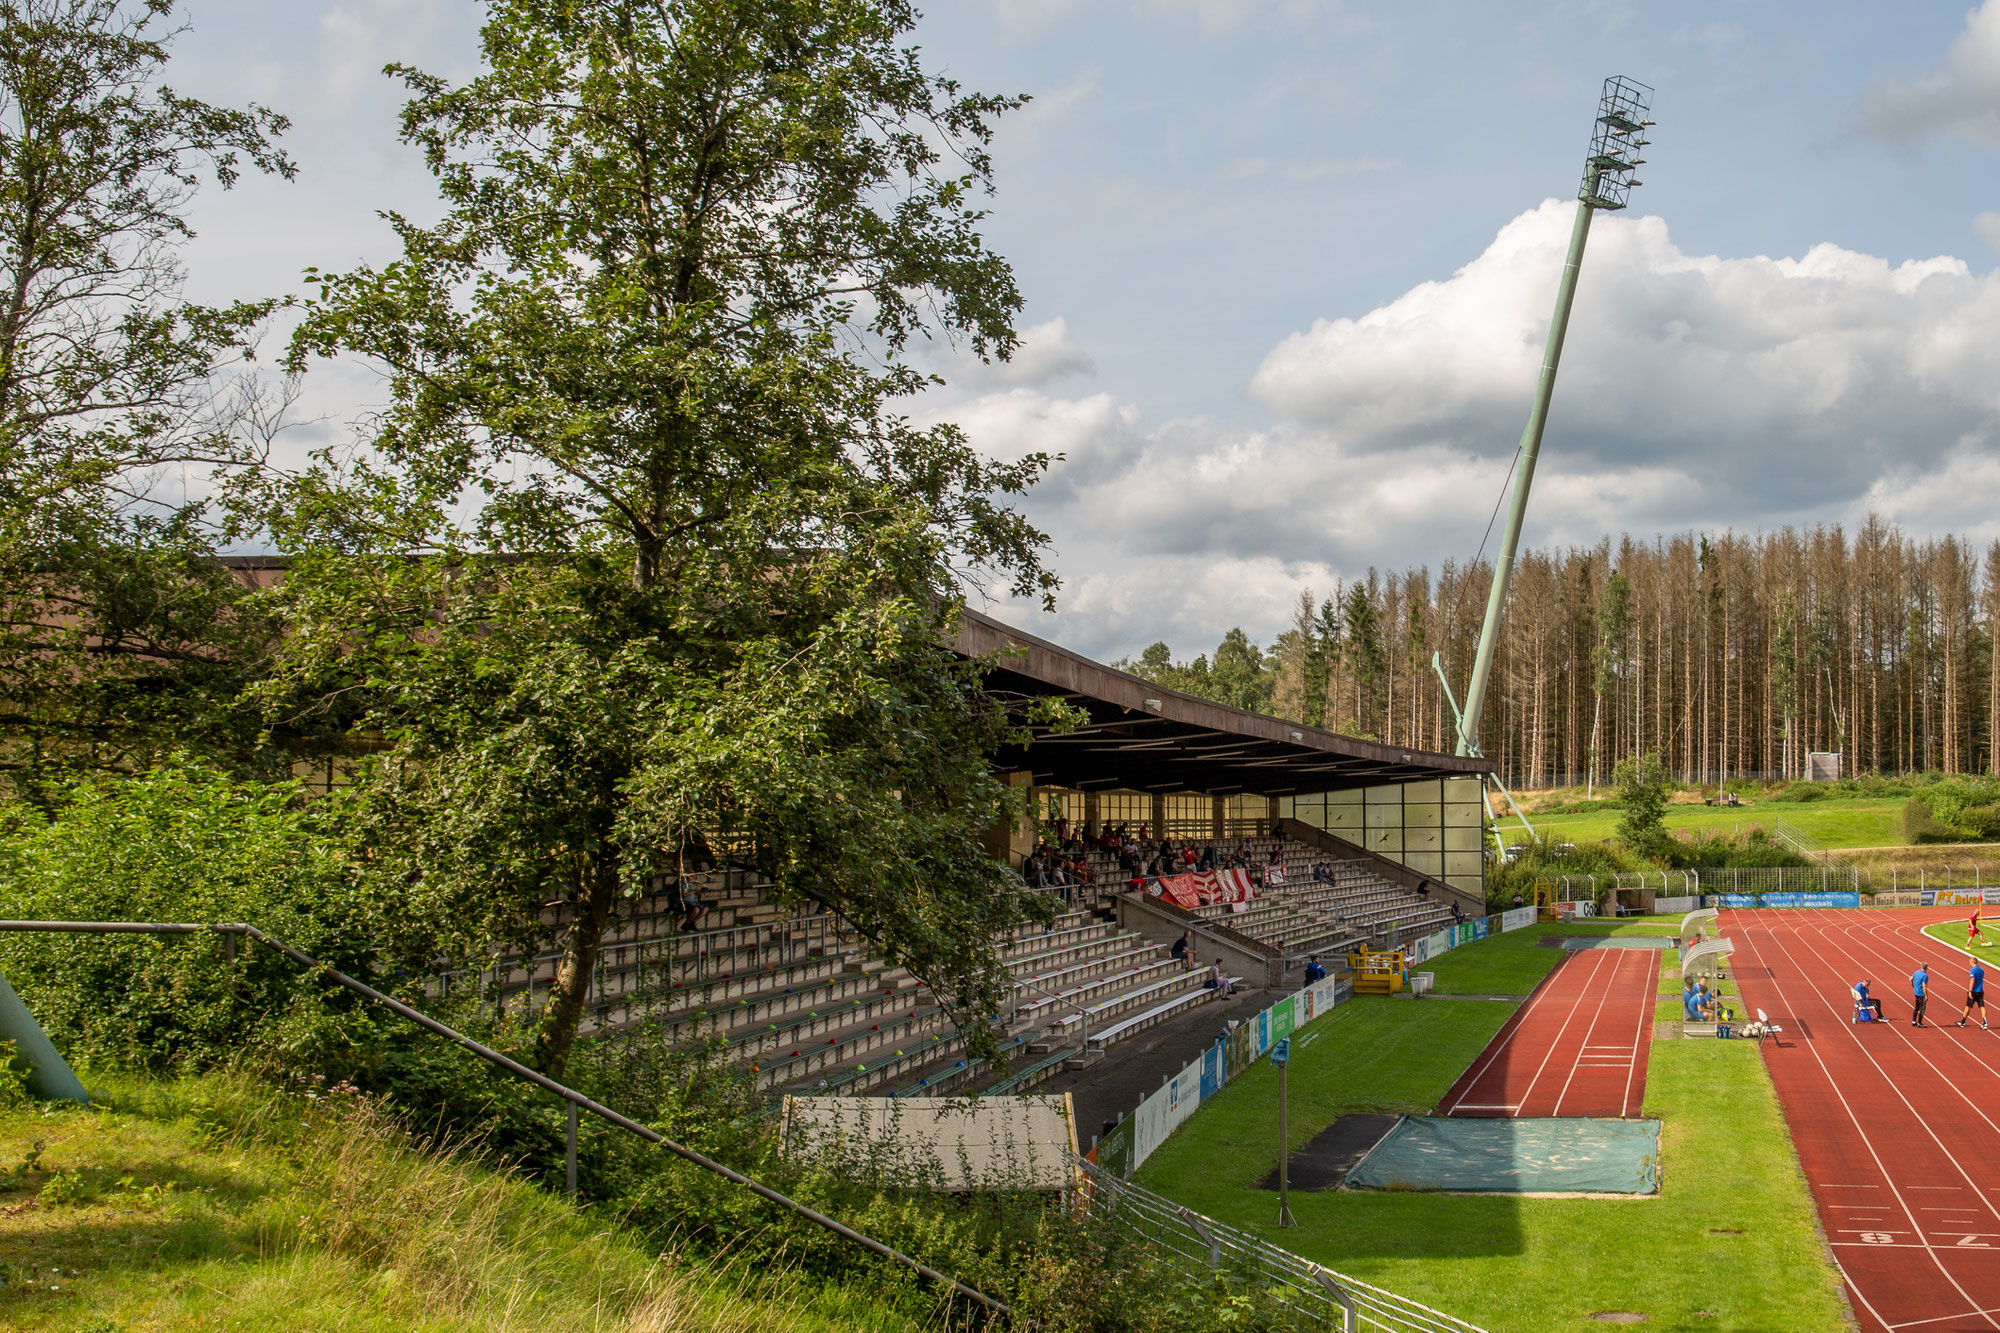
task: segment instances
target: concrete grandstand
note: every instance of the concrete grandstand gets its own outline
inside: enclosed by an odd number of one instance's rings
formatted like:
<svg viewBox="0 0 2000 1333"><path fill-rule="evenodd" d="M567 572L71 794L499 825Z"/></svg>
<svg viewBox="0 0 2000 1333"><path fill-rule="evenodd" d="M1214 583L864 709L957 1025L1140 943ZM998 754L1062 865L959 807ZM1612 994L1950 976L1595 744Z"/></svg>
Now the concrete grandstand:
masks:
<svg viewBox="0 0 2000 1333"><path fill-rule="evenodd" d="M1044 732L997 761L1049 819L1144 828L1148 842L1224 844L1256 865L1258 888L1249 902L1181 908L1098 846L1089 850L1091 883L1063 888L1061 910L1050 927L1023 927L995 943L1013 979L1009 1011L994 1016L1008 1059L996 1067L968 1056L966 1035L907 970L887 964L836 914L776 906L754 874L725 864L625 906L596 966L586 1030L607 1032L643 1022L722 1043L772 1093L890 1095L1071 1090L1081 1124L1092 1125L1209 1044L1226 1019L1264 1007L1278 988L1294 988L1310 954L1337 971L1349 946L1414 938L1464 915L1484 915L1480 792L1488 761L1385 746L1177 694L971 612L967 612L956 650L992 662L986 686L1001 701L1056 694L1089 714L1088 724L1062 734ZM480 978L441 976L445 988L475 980L528 1004L551 983L556 957L502 959ZM990 849L1020 866L1043 828L996 828ZM1228 997L1204 986L1204 967L1219 957L1237 986ZM698 929L680 928L684 888L704 904ZM1168 955L1187 932L1199 965Z"/></svg>

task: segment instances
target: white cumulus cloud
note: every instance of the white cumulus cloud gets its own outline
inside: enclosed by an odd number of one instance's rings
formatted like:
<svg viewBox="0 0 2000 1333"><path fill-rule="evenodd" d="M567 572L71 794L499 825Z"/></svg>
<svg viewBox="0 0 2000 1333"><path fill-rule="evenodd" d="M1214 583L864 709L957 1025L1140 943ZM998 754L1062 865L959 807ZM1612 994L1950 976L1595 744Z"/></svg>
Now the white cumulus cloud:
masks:
<svg viewBox="0 0 2000 1333"><path fill-rule="evenodd" d="M1275 416L1266 426L1190 418L1157 423L1110 392L1066 397L1048 384L994 387L945 408L981 447L1010 456L1041 448L1066 455L1028 505L1050 534L1066 590L1053 620L1008 607L1008 614L1083 650L1116 657L1164 637L1182 654L1206 650L1233 624L1268 643L1303 585L1325 594L1336 577L1471 558L1494 511L1530 401L1574 206L1553 200L1507 223L1485 251L1458 271L1358 316L1323 319L1272 347L1248 387ZM1853 520L1873 507L1917 530L2000 535L1990 504L2000 456L2000 275L1976 276L1950 256L1895 262L1823 244L1796 258L1726 258L1681 252L1659 218L1598 217L1591 237L1530 511L1529 542L1594 544L1601 535Z"/></svg>
<svg viewBox="0 0 2000 1333"><path fill-rule="evenodd" d="M1882 78L1870 87L1855 106L1855 122L1863 134L1907 145L1938 132L1954 133L1987 148L2000 147L2000 0L1987 0L1968 14L1964 27L1935 67L1914 78Z"/></svg>

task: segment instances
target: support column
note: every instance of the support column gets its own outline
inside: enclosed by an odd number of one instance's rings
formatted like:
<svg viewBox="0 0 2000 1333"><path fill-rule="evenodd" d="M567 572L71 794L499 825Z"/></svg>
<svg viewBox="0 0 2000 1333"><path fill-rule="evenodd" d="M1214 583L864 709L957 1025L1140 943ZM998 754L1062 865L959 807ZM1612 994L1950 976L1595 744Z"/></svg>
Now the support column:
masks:
<svg viewBox="0 0 2000 1333"><path fill-rule="evenodd" d="M1167 800L1164 793L1152 793L1151 798L1151 835L1157 841L1165 838Z"/></svg>

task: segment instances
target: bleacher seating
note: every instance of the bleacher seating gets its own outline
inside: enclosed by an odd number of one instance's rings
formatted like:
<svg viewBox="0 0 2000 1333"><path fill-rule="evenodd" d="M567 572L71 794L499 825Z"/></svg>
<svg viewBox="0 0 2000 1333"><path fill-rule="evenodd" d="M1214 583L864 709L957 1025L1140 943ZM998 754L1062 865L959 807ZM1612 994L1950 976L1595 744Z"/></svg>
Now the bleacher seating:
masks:
<svg viewBox="0 0 2000 1333"><path fill-rule="evenodd" d="M1266 885L1252 902L1238 910L1225 906L1204 907L1198 914L1275 947L1294 957L1318 953L1331 960L1358 943L1385 945L1392 925L1400 942L1452 925L1450 907L1389 881L1364 859L1334 860L1301 841L1266 835L1226 838L1217 845L1220 852L1245 854L1259 877L1265 877L1273 849L1281 849L1284 885ZM1097 882L1089 892L1099 894L1126 888L1129 882L1113 855L1095 849L1089 858ZM1324 862L1331 866L1332 881L1312 881L1313 865Z"/></svg>
<svg viewBox="0 0 2000 1333"><path fill-rule="evenodd" d="M783 912L742 872L715 872L695 879L710 910L702 931L680 933L665 893L634 900L607 932L583 1023L584 1035L607 1034L639 1024L657 1025L676 1038L720 1040L724 1051L755 1071L759 1085L774 1093L824 1091L848 1094L944 1093L994 1087L1024 1092L1074 1060L1095 1053L1215 998L1198 970L1168 957L1166 948L1080 908L1061 911L1050 927L1022 926L995 944L1014 981L1007 1011L992 1017L1008 1059L997 1068L967 1056L968 1041L934 997L903 968L889 966L834 915ZM498 985L507 1004L536 1004L552 982L557 956L503 959L475 980ZM461 985L467 978L446 975L438 986ZM562 916L553 911L544 919L559 927Z"/></svg>
<svg viewBox="0 0 2000 1333"><path fill-rule="evenodd" d="M1067 1066L1213 1001L1200 969L1168 958L1166 948L1106 921L1105 903L1128 886L1114 856L1092 850L1095 884L1056 891L1060 912L1050 927L1023 926L996 944L1013 980L1007 1011L991 1016L1006 1058L996 1067L969 1056L966 1035L908 970L887 965L860 935L831 913L779 909L747 871L720 870L692 877L709 911L697 932L680 932L665 891L626 904L604 938L582 1030L606 1035L639 1024L657 1025L675 1038L716 1040L771 1092L830 1091L848 1094L936 1094L984 1089L1022 1093ZM1273 848L1282 846L1283 886L1267 885L1248 905L1203 907L1199 915L1297 958L1315 952L1336 969L1352 946L1383 943L1391 927L1404 940L1450 923L1449 909L1384 879L1364 860L1336 862L1331 882L1313 882L1312 866L1325 855L1301 842L1265 836L1226 839L1221 850L1246 853L1262 880ZM558 957L547 954L532 959L504 958L475 978L441 975L439 990L472 981L498 988L507 1004L536 1004L551 984ZM562 909L550 908L544 923L560 927Z"/></svg>

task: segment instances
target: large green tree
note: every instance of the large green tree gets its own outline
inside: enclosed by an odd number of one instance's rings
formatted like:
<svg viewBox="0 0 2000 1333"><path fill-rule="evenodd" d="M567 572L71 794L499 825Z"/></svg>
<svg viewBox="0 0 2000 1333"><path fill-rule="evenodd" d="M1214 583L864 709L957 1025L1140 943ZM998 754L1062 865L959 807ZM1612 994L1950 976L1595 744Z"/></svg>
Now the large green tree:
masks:
<svg viewBox="0 0 2000 1333"><path fill-rule="evenodd" d="M1020 300L1009 268L979 237L991 126L1016 101L973 94L925 73L908 38L916 13L896 0L497 0L482 35L483 72L463 85L393 66L412 91L402 128L438 178L445 210L436 226L393 217L403 254L389 265L321 277L294 355L358 355L386 371L391 399L355 457L330 455L274 493L273 528L300 559L283 593L293 627L268 703L275 724L308 730L339 718L389 746L362 771L379 873L398 898L410 954L508 937L533 946L553 903L564 923L542 1042L545 1066L559 1070L574 1039L605 925L699 833L737 830L784 896L834 906L926 981L979 1041L1002 996L990 937L1027 911L1017 878L982 852L980 837L1012 807L984 761L1013 722L978 689L977 672L943 650L967 582L1047 598L1056 584L1038 556L1044 538L1009 505L1049 461L988 462L952 426L916 427L903 413L929 380L905 355L913 339L944 339L984 358L1012 352Z"/></svg>
<svg viewBox="0 0 2000 1333"><path fill-rule="evenodd" d="M0 774L32 794L63 768L131 766L167 744L244 742L229 722L245 659L267 636L241 615L239 589L212 562L202 503L181 482L254 461L258 402L238 375L271 301L211 307L183 300L180 246L192 236L186 206L205 176L229 187L245 168L290 177L294 168L273 144L285 121L261 106L234 111L178 95L162 82L173 24L171 0L0 0L0 737Z"/></svg>

